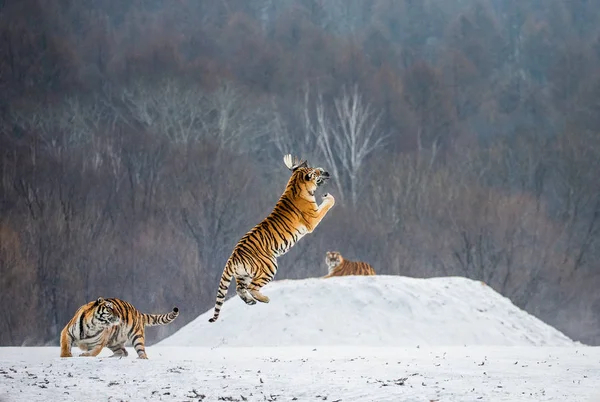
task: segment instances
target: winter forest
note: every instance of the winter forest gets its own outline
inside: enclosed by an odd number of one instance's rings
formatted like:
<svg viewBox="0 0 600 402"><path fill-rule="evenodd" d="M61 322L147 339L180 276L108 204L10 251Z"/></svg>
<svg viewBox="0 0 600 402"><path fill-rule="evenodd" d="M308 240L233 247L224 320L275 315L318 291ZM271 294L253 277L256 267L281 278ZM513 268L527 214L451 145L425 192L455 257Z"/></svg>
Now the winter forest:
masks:
<svg viewBox="0 0 600 402"><path fill-rule="evenodd" d="M24 0L0 2L0 306L0 345L57 345L59 332L79 306L100 296L125 298L143 312L168 312L176 304L182 313L174 324L147 331L150 343L166 336L212 307L225 260L240 237L269 213L290 177L281 157L288 151L328 170L334 176L323 190L332 193L338 202L318 228L281 258L276 280L325 276L324 252L335 249L350 259L368 261L379 274L419 277L460 276L481 280L522 308L579 341L600 345L600 90L600 2L582 0Z"/></svg>

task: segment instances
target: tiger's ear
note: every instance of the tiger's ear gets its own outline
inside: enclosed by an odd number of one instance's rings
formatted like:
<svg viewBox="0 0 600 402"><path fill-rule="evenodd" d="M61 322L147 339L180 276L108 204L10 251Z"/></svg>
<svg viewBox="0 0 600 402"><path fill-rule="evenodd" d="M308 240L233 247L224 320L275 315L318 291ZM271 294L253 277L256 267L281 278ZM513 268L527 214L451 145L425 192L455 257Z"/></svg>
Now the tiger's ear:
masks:
<svg viewBox="0 0 600 402"><path fill-rule="evenodd" d="M307 161L302 161L298 158L294 156L293 158L291 154L286 154L283 159L285 164L287 168L293 172L299 168L306 167L308 167Z"/></svg>
<svg viewBox="0 0 600 402"><path fill-rule="evenodd" d="M98 305L104 302L104 299L101 297L99 297L96 301L96 305Z"/></svg>

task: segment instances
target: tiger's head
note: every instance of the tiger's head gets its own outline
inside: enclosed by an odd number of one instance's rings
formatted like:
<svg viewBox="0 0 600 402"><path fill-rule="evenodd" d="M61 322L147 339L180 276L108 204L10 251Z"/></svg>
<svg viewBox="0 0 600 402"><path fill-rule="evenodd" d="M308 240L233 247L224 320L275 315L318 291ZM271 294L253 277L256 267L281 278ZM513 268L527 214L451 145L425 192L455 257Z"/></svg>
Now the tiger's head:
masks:
<svg viewBox="0 0 600 402"><path fill-rule="evenodd" d="M104 327L108 327L118 325L120 322L120 318L115 312L113 303L100 297L94 302L92 311L93 315L92 320L96 322L97 325Z"/></svg>
<svg viewBox="0 0 600 402"><path fill-rule="evenodd" d="M299 193L300 196L308 197L314 197L314 194L317 188L330 178L329 173L322 168L318 167L309 167L307 161L302 161L289 154L284 156L284 162L287 168L292 171L292 176L289 181L289 184L293 184L293 191Z"/></svg>
<svg viewBox="0 0 600 402"><path fill-rule="evenodd" d="M330 272L338 266L343 262L343 259L340 253L336 251L328 251L325 258L325 262Z"/></svg>

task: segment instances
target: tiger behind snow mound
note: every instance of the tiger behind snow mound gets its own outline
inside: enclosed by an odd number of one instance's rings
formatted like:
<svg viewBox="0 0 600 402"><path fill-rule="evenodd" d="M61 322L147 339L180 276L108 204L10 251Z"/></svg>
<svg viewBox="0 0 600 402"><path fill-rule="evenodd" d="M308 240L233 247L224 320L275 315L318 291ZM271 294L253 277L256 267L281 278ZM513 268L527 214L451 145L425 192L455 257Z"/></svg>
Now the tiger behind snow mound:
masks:
<svg viewBox="0 0 600 402"><path fill-rule="evenodd" d="M124 343L130 341L134 347L140 359L147 359L145 348L145 326L165 325L171 323L179 314L178 308L174 307L172 312L165 314L148 314L140 313L134 306L127 302L116 298L99 299L88 303L78 309L74 316L64 328L61 333L60 343L61 349L61 357L72 357L71 350L72 346L79 346L84 352L79 356L97 356L105 346L114 351L111 357L128 356Z"/></svg>
<svg viewBox="0 0 600 402"><path fill-rule="evenodd" d="M346 260L343 258L339 252L331 251L326 253L325 262L328 268L329 272L324 278L327 278L335 276L347 276L354 275L371 276L376 274L372 266L364 262L358 262Z"/></svg>
<svg viewBox="0 0 600 402"><path fill-rule="evenodd" d="M334 197L328 194L323 195L323 202L318 205L314 195L316 189L329 178L329 173L321 168L311 168L306 161L300 161L288 154L284 158L284 164L293 172L284 191L270 215L244 235L235 247L225 266L218 289L213 317L208 320L213 323L217 320L232 278L236 278L236 292L245 303L252 305L259 301L268 304L269 298L260 293L260 289L272 280L277 270L277 257L282 256L307 233L311 234L335 203Z"/></svg>

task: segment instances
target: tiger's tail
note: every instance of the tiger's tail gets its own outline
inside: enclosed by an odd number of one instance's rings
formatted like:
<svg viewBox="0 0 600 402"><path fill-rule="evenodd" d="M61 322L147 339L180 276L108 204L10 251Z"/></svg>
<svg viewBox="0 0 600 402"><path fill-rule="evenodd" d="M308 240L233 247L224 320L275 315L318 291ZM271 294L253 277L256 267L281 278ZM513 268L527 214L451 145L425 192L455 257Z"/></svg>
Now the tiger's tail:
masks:
<svg viewBox="0 0 600 402"><path fill-rule="evenodd" d="M179 314L179 309L176 307L174 307L172 312L165 314L142 314L144 325L147 326L166 325L170 323L176 319Z"/></svg>
<svg viewBox="0 0 600 402"><path fill-rule="evenodd" d="M217 294L213 317L209 319L209 322L215 322L218 318L228 290L230 284L232 279L232 275L229 260L224 270L219 284L219 288Z"/></svg>

